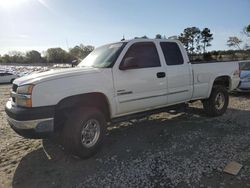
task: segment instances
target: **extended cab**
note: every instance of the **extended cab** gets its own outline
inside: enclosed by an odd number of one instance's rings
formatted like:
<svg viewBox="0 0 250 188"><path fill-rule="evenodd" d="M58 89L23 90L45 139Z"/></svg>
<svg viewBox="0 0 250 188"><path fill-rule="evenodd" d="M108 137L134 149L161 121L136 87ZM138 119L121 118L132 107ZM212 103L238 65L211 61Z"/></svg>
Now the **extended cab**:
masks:
<svg viewBox="0 0 250 188"><path fill-rule="evenodd" d="M60 135L64 146L79 157L88 157L95 153L101 145L105 136L106 124L122 117L128 117L133 114L150 111L181 103L197 100L201 100L206 113L211 116L220 116L226 111L229 100L228 91L235 89L239 83L239 65L235 62L191 64L187 54L181 43L175 40L147 39L137 39L128 41L123 41L102 46L96 49L85 58L77 67L68 69L47 71L47 72L29 75L15 80L12 87L11 98L7 103L5 108L10 126L19 134L31 138L40 138L56 133Z"/></svg>

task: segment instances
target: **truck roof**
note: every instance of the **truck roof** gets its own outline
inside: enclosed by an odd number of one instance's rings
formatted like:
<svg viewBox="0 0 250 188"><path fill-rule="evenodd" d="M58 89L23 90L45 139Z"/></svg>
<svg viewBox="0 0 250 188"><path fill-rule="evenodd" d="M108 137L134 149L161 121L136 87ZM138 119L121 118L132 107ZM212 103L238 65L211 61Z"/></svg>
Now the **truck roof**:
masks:
<svg viewBox="0 0 250 188"><path fill-rule="evenodd" d="M154 39L140 38L134 38L136 39L123 40L120 42L124 42L139 41L154 41L169 42L181 42L179 40L171 39Z"/></svg>

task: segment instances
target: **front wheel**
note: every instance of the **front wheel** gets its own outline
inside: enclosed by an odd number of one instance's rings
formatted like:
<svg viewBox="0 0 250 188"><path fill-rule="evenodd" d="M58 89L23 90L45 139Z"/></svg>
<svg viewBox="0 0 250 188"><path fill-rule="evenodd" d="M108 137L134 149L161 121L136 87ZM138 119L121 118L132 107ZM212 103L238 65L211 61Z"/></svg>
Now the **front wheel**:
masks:
<svg viewBox="0 0 250 188"><path fill-rule="evenodd" d="M10 83L12 84L13 83L15 79L11 79Z"/></svg>
<svg viewBox="0 0 250 188"><path fill-rule="evenodd" d="M74 111L68 118L63 129L62 134L63 144L66 149L72 153L82 158L87 158L93 155L98 151L102 144L105 136L106 128L106 121L104 115L98 110L94 108L88 107L90 108L81 108Z"/></svg>
<svg viewBox="0 0 250 188"><path fill-rule="evenodd" d="M203 106L206 113L210 116L214 117L219 116L223 114L224 114L227 109L229 101L229 97L228 92L225 87L221 86L218 86L213 88L211 94L209 98L202 101L203 102Z"/></svg>

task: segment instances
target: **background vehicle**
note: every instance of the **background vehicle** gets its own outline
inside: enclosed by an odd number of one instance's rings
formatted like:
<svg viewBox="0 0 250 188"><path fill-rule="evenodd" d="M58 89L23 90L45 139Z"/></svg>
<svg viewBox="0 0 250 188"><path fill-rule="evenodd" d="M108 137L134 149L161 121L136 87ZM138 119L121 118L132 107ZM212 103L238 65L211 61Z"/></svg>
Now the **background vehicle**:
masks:
<svg viewBox="0 0 250 188"><path fill-rule="evenodd" d="M6 72L0 72L0 83L12 83L18 76L12 73Z"/></svg>
<svg viewBox="0 0 250 188"><path fill-rule="evenodd" d="M240 83L237 89L239 91L250 91L250 61L239 62L240 68Z"/></svg>
<svg viewBox="0 0 250 188"><path fill-rule="evenodd" d="M96 49L91 53L75 68L60 70L52 70L47 72L29 75L15 80L12 89L11 100L7 102L5 109L11 126L17 133L26 137L40 138L49 133L58 133L66 149L81 157L88 157L94 154L102 144L105 133L107 122L117 121L147 113L152 113L165 107L190 101L201 100L207 114L211 116L218 116L223 114L227 108L229 99L228 91L236 88L239 83L239 65L235 62L191 64L184 48L179 41L171 40L164 40L137 39L126 41L105 45Z"/></svg>

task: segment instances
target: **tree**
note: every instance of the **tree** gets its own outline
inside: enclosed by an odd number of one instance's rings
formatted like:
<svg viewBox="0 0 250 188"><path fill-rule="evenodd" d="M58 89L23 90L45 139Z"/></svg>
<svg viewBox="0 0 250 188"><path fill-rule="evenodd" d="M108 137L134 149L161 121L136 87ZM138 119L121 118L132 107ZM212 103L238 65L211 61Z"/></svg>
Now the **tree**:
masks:
<svg viewBox="0 0 250 188"><path fill-rule="evenodd" d="M198 53L200 49L200 36L201 32L199 28L195 27L192 27L190 31L191 33L190 37L191 37L190 41L191 45L190 51L193 53L196 48L196 50Z"/></svg>
<svg viewBox="0 0 250 188"><path fill-rule="evenodd" d="M13 63L26 63L26 61L25 54L21 52L17 51L12 51L8 53L8 56L5 56L6 60L6 62Z"/></svg>
<svg viewBox="0 0 250 188"><path fill-rule="evenodd" d="M246 31L249 32L250 32L250 24L246 27Z"/></svg>
<svg viewBox="0 0 250 188"><path fill-rule="evenodd" d="M37 51L33 50L26 53L26 58L28 63L41 63L43 60L40 53Z"/></svg>
<svg viewBox="0 0 250 188"><path fill-rule="evenodd" d="M178 36L178 38L183 44L188 52L188 53L193 54L196 48L196 51L199 51L200 47L199 48L200 38L200 29L196 27L189 27L184 29L183 33L180 34L180 36Z"/></svg>
<svg viewBox="0 0 250 188"><path fill-rule="evenodd" d="M219 53L218 51L212 51L211 54L213 56L215 60L217 60Z"/></svg>
<svg viewBox="0 0 250 188"><path fill-rule="evenodd" d="M210 30L211 29L205 28L201 31L201 43L203 43L203 53L207 52L206 51L206 47L212 46L211 45L211 43L210 43L213 39L212 35L213 37L213 35Z"/></svg>
<svg viewBox="0 0 250 188"><path fill-rule="evenodd" d="M250 37L250 23L248 26L244 27L243 32L247 37Z"/></svg>
<svg viewBox="0 0 250 188"><path fill-rule="evenodd" d="M242 42L239 38L235 36L233 36L229 37L229 39L227 41L227 46L236 48L236 47L240 50L241 50L240 45Z"/></svg>
<svg viewBox="0 0 250 188"><path fill-rule="evenodd" d="M46 52L46 58L49 63L70 63L70 57L68 53L64 50L61 48L49 48Z"/></svg>
<svg viewBox="0 0 250 188"><path fill-rule="evenodd" d="M83 55L82 59L83 59L90 53L94 50L94 46L89 45L85 46L82 44L80 44L80 47L83 51Z"/></svg>
<svg viewBox="0 0 250 188"><path fill-rule="evenodd" d="M178 36L178 40L180 40L185 48L188 53L189 51L189 40L188 36L184 33L182 33Z"/></svg>
<svg viewBox="0 0 250 188"><path fill-rule="evenodd" d="M75 47L70 49L69 52L70 55L73 60L78 60L83 59L84 56L83 51L80 47L81 46L75 46Z"/></svg>
<svg viewBox="0 0 250 188"><path fill-rule="evenodd" d="M78 45L73 48L72 47L69 51L69 54L72 60L76 60L79 61L83 59L90 53L94 50L94 47L90 45L85 46L82 44L81 43L78 47Z"/></svg>

